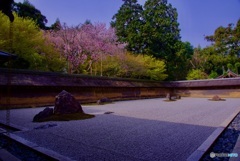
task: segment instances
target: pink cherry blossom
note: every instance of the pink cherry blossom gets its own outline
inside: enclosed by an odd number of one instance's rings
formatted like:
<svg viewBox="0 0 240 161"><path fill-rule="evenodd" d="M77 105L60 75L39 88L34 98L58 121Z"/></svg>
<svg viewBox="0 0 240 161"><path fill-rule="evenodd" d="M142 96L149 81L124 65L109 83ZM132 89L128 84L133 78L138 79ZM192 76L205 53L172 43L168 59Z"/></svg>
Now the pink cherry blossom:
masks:
<svg viewBox="0 0 240 161"><path fill-rule="evenodd" d="M45 34L47 38L55 47L68 62L68 72L71 73L74 71L76 71L80 64L87 62L91 64L99 60L103 60L106 55L113 55L119 53L120 50L123 50L125 44L117 44L117 37L114 29L110 27L107 29L106 24L102 23L96 23L94 24L87 24L81 25L74 27L70 27L65 24L63 24L60 30L56 31L47 31Z"/></svg>

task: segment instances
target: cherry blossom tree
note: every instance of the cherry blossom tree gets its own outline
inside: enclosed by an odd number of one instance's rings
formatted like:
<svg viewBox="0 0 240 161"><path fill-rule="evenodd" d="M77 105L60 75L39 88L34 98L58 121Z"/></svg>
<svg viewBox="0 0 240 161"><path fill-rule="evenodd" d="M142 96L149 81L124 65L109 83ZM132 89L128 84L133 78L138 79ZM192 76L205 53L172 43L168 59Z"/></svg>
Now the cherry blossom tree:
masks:
<svg viewBox="0 0 240 161"><path fill-rule="evenodd" d="M117 39L114 28L107 28L104 23L96 23L94 24L86 24L73 27L70 27L65 24L63 24L60 30L56 31L46 31L46 36L51 43L57 48L63 57L67 60L68 64L68 73L72 73L76 71L80 64L88 62L88 69L92 75L92 68L93 70L92 64L97 61L104 59L104 55L113 55L117 53L124 48L124 44L118 44Z"/></svg>
<svg viewBox="0 0 240 161"><path fill-rule="evenodd" d="M92 64L97 61L101 60L101 71L102 71L102 61L106 56L107 55L113 55L118 53L118 51L123 49L125 45L121 44L117 44L117 37L113 28L107 28L105 23L95 23L94 25L90 24L83 25L81 28L81 33L80 31L81 36L82 44L84 44L85 51L88 53L90 74L91 73L92 75ZM101 72L101 76L102 76L102 72Z"/></svg>

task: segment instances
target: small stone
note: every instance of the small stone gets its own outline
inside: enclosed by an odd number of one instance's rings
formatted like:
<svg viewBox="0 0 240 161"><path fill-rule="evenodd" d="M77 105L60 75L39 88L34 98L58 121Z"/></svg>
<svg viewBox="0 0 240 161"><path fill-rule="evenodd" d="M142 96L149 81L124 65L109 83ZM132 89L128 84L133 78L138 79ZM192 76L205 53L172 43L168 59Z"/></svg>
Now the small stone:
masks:
<svg viewBox="0 0 240 161"><path fill-rule="evenodd" d="M103 105L105 103L101 102L101 100L97 100L97 104L99 105Z"/></svg>
<svg viewBox="0 0 240 161"><path fill-rule="evenodd" d="M181 95L177 95L176 98L177 99L181 99Z"/></svg>
<svg viewBox="0 0 240 161"><path fill-rule="evenodd" d="M102 98L99 100L97 102L98 105L101 105L105 103L112 103L112 100L108 99L110 98L104 97L106 98Z"/></svg>
<svg viewBox="0 0 240 161"><path fill-rule="evenodd" d="M45 119L46 118L47 118L53 115L53 109L48 107L46 108L42 111L38 113L38 114L34 116L33 121L34 122L39 122Z"/></svg>
<svg viewBox="0 0 240 161"><path fill-rule="evenodd" d="M222 99L217 95L216 95L212 97L212 100L215 101L220 101Z"/></svg>
<svg viewBox="0 0 240 161"><path fill-rule="evenodd" d="M168 93L167 92L166 99L170 101L171 99L171 95L172 94Z"/></svg>

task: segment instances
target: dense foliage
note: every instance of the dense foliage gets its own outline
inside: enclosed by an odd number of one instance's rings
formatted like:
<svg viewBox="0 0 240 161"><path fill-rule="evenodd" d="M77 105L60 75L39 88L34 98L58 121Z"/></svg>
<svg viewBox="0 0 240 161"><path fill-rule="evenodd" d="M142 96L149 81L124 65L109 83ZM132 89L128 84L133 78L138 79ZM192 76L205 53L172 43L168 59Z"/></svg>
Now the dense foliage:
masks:
<svg viewBox="0 0 240 161"><path fill-rule="evenodd" d="M188 74L186 78L188 79L186 80L192 80L207 79L208 78L207 74L202 71L199 69L192 69Z"/></svg>
<svg viewBox="0 0 240 161"><path fill-rule="evenodd" d="M88 62L90 72L92 75L92 64L97 61L102 60L107 55L113 55L117 53L121 49L121 45L116 43L116 36L113 28L107 28L105 24L101 23L94 24L85 24L74 27L70 27L65 24L58 30L54 30L46 32L46 35L48 39L52 44L61 54L61 56L65 58L68 63L68 73L76 73L78 69L79 65L83 64L86 62Z"/></svg>
<svg viewBox="0 0 240 161"><path fill-rule="evenodd" d="M222 27L222 26L216 29L214 35L208 36L206 36L206 40L212 42L216 50L219 54L232 56L235 57L240 57L240 18L236 24L237 25L232 24L232 23L230 24L226 27Z"/></svg>
<svg viewBox="0 0 240 161"><path fill-rule="evenodd" d="M46 36L51 44L57 49L63 58L67 61L67 65L68 73L81 73L94 75L114 77L135 78L158 80L164 80L166 77L165 70L165 66L164 62L156 59L149 56L140 56L133 55L124 51L124 44L118 43L115 31L112 27L107 28L105 24L101 23L87 23L74 27L70 27L65 24L63 24L59 30L46 31Z"/></svg>
<svg viewBox="0 0 240 161"><path fill-rule="evenodd" d="M108 56L103 62L103 73L105 76L112 77L116 77L130 78L143 79L158 80L162 80L166 79L167 75L168 74L165 74L166 69L165 68L165 63L150 56L144 55L134 55L130 53L122 53L115 56ZM97 62L97 66L100 66L100 61L98 64ZM98 71L94 71L98 73L100 72Z"/></svg>
<svg viewBox="0 0 240 161"><path fill-rule="evenodd" d="M104 76L147 79L158 80L163 80L166 78L164 62L149 56L137 56L125 52L124 47L126 45L117 42L117 37L115 33L115 29L111 27L107 28L105 23L97 23L93 24L89 22L82 25L69 27L65 24L61 25L59 20L56 21L54 30L40 30L37 24L30 18L22 18L15 14L15 20L13 24L12 36L9 35L10 24L5 15L0 14L0 21L5 23L0 24L0 33L1 37L0 42L0 48L1 50L13 53L17 55L17 59L12 61L12 67L17 68L50 71L65 71L69 73L79 73ZM8 64L1 64L2 68Z"/></svg>
<svg viewBox="0 0 240 161"><path fill-rule="evenodd" d="M143 7L135 0L123 0L123 4L117 13L113 16L113 20L111 23L112 26L116 28L116 33L118 37L120 42L127 43L127 50L139 54L147 54L152 56L158 59L164 60L166 64L166 68L169 75L169 79L181 79L187 75L182 74L181 78L174 75L183 69L178 68L179 66L175 63L178 58L177 51L181 52L183 45L179 45L180 41L180 32L179 25L177 21L178 15L176 9L172 7L172 5L167 3L167 0L147 0Z"/></svg>
<svg viewBox="0 0 240 161"><path fill-rule="evenodd" d="M125 2L124 3L119 10L118 13L113 16L113 20L110 25L116 29L116 34L118 37L118 41L122 42L123 43L127 43L126 47L129 51L137 53L143 52L142 38L142 29L143 21L142 17L143 13L143 9L141 5L137 3L137 0L122 0Z"/></svg>
<svg viewBox="0 0 240 161"><path fill-rule="evenodd" d="M82 24L77 26L70 26L61 23L59 19L49 27L46 26L47 21L46 17L27 0L22 3L14 3L13 6L15 21L11 24L8 17L0 12L0 50L16 54L17 58L10 63L13 68L18 68L49 71L53 71L103 76L158 80L182 80L187 79L191 80L202 79L211 79L216 78L220 75L225 74L228 69L238 74L240 71L240 19L234 24L230 24L225 27L221 26L216 29L213 35L205 36L206 40L212 42L212 44L204 48L199 47L195 48L188 42L181 42L179 25L177 21L178 16L177 11L174 7L165 0L147 0L143 6L139 4L137 0L123 0L123 4L118 11L113 17L110 27L103 23L93 23L89 20ZM0 64L0 67L7 67L8 63Z"/></svg>
<svg viewBox="0 0 240 161"><path fill-rule="evenodd" d="M46 25L47 21L48 22L46 17L43 15L42 15L41 11L35 8L36 7L32 5L28 0L24 0L23 3L19 2L20 3L14 3L13 7L13 11L17 13L17 15L23 18L29 18L36 22L37 25L42 29L48 29L48 27Z"/></svg>
<svg viewBox="0 0 240 161"><path fill-rule="evenodd" d="M12 6L14 2L13 0L0 0L0 11L6 15L7 16L8 16L10 21L13 22L14 21L14 17L12 11Z"/></svg>
<svg viewBox="0 0 240 161"><path fill-rule="evenodd" d="M240 21L239 19L236 25L232 24L230 24L226 27L220 27L215 30L214 35L209 36L205 36L207 40L212 42L212 45L204 48L199 47L194 49L194 54L192 58L191 63L193 69L200 70L210 76L208 77L211 78L215 78L220 75L225 74L225 73L228 69L236 73L240 72L239 71L240 63Z"/></svg>
<svg viewBox="0 0 240 161"><path fill-rule="evenodd" d="M12 24L12 34L9 34L10 24L8 17L4 15L0 11L0 48L1 50L15 54L19 57L12 62L12 67L16 68L31 69L49 71L61 71L63 63L60 59L58 54L55 49L48 45L45 40L43 33L31 19L23 18L19 17L14 13L15 20ZM6 64L1 64L2 67L6 66Z"/></svg>
<svg viewBox="0 0 240 161"><path fill-rule="evenodd" d="M114 15L111 25L116 28L116 33L118 37L120 42L127 43L127 50L137 53L147 53L152 55L158 58L168 58L174 48L174 44L180 39L179 31L177 20L177 10L167 3L167 0L147 0L143 8L136 0L123 0L124 2L117 14Z"/></svg>

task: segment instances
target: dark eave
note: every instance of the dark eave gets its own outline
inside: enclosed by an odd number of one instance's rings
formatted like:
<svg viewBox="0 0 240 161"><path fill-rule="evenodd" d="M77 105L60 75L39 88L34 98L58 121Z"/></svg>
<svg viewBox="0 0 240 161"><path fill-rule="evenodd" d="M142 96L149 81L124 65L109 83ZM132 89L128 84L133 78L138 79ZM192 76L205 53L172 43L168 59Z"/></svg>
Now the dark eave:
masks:
<svg viewBox="0 0 240 161"><path fill-rule="evenodd" d="M0 61L2 62L6 62L10 60L11 59L15 59L17 56L13 54L8 53L3 51L0 51Z"/></svg>

